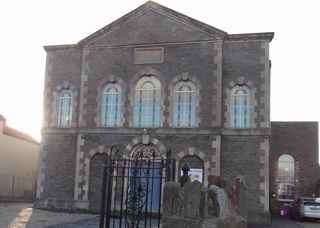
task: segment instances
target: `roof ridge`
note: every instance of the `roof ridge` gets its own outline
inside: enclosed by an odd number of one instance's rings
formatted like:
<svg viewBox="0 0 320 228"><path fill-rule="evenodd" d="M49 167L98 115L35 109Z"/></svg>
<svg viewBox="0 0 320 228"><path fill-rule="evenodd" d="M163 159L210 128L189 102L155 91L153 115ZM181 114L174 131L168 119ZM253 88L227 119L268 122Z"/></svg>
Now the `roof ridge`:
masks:
<svg viewBox="0 0 320 228"><path fill-rule="evenodd" d="M137 16L142 13L147 9L152 10L156 12L161 13L165 15L166 13L173 17L177 19L192 26L198 27L201 30L209 34L218 34L222 37L226 36L228 34L227 33L210 25L204 23L198 20L192 18L184 14L162 5L153 1L147 1L147 2L117 19L100 29L88 36L78 42L77 45L82 46L84 45L101 34L106 32L110 30L115 26L123 22L127 21L130 17Z"/></svg>

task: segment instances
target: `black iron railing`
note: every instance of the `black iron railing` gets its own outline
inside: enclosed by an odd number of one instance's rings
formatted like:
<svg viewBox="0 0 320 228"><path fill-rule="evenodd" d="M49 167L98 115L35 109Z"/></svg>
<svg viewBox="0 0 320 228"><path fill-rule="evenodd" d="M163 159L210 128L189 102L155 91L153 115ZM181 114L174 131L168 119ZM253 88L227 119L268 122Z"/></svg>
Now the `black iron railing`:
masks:
<svg viewBox="0 0 320 228"><path fill-rule="evenodd" d="M100 219L100 228L115 228L160 227L161 213L161 202L163 182L173 180L175 175L175 160L171 159L165 159L155 158L154 154L151 156L146 157L142 154L137 153L135 157L131 159L112 159L110 156L105 162L102 193Z"/></svg>

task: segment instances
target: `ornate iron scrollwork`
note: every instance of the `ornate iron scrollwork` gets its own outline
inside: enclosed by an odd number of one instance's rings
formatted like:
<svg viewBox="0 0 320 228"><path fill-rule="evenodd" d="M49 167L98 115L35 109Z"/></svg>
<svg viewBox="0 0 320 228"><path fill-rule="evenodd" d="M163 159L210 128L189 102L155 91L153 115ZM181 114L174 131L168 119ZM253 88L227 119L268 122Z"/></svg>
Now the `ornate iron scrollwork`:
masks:
<svg viewBox="0 0 320 228"><path fill-rule="evenodd" d="M150 174L153 170L150 171L150 165L154 160L156 156L156 149L151 145L144 145L140 145L133 151L130 172L129 182L127 209L128 216L127 220L127 224L129 224L129 227L139 227L140 221L144 218L145 208L148 207L148 196L150 192L150 189L148 189L148 183L150 176Z"/></svg>
<svg viewBox="0 0 320 228"><path fill-rule="evenodd" d="M143 218L144 209L147 202L146 197L148 193L146 190L146 183L144 182L139 174L139 168L134 166L133 170L132 175L130 178L129 188L128 193L128 208L127 206L128 219L127 223L132 225L128 227L139 227L139 223Z"/></svg>
<svg viewBox="0 0 320 228"><path fill-rule="evenodd" d="M170 180L175 173L174 168L175 161L161 158L159 149L146 140L144 144L140 144L134 147L130 158L126 159L120 158L118 147L114 146L110 147L110 153L104 165L103 186L101 190L102 195L101 200L100 223L99 228L125 228L154 227L160 227L161 215L161 204L162 182L166 180ZM169 150L166 157L170 157L170 152Z"/></svg>

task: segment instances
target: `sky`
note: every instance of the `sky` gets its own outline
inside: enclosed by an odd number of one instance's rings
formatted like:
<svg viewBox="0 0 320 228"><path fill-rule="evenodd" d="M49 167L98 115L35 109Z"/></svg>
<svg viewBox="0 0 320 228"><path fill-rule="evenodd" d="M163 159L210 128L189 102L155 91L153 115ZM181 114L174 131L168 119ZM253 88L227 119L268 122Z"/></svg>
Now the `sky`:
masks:
<svg viewBox="0 0 320 228"><path fill-rule="evenodd" d="M141 0L124 0L112 1L92 0L88 1L80 0L12 0L0 2L1 49L0 54L0 113L6 117L8 125L25 132L40 140L40 134L42 119L42 108L45 65L45 51L41 48L45 45L68 44L75 43L146 2ZM156 2L230 33L275 32L275 37L270 46L270 57L272 61L271 78L271 121L319 121L320 117L319 87L320 77L320 26L319 0L289 1L270 0L266 1L250 0L201 0L197 1L177 0L157 0Z"/></svg>

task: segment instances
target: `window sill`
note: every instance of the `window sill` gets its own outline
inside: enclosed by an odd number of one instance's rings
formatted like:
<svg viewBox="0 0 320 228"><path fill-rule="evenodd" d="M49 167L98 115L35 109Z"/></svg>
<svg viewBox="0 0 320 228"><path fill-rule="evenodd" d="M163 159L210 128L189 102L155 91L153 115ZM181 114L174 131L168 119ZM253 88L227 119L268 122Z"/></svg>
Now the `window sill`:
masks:
<svg viewBox="0 0 320 228"><path fill-rule="evenodd" d="M289 203L290 201L290 203L295 201L293 200L295 199L277 199L278 202L285 202L283 203L288 202Z"/></svg>

